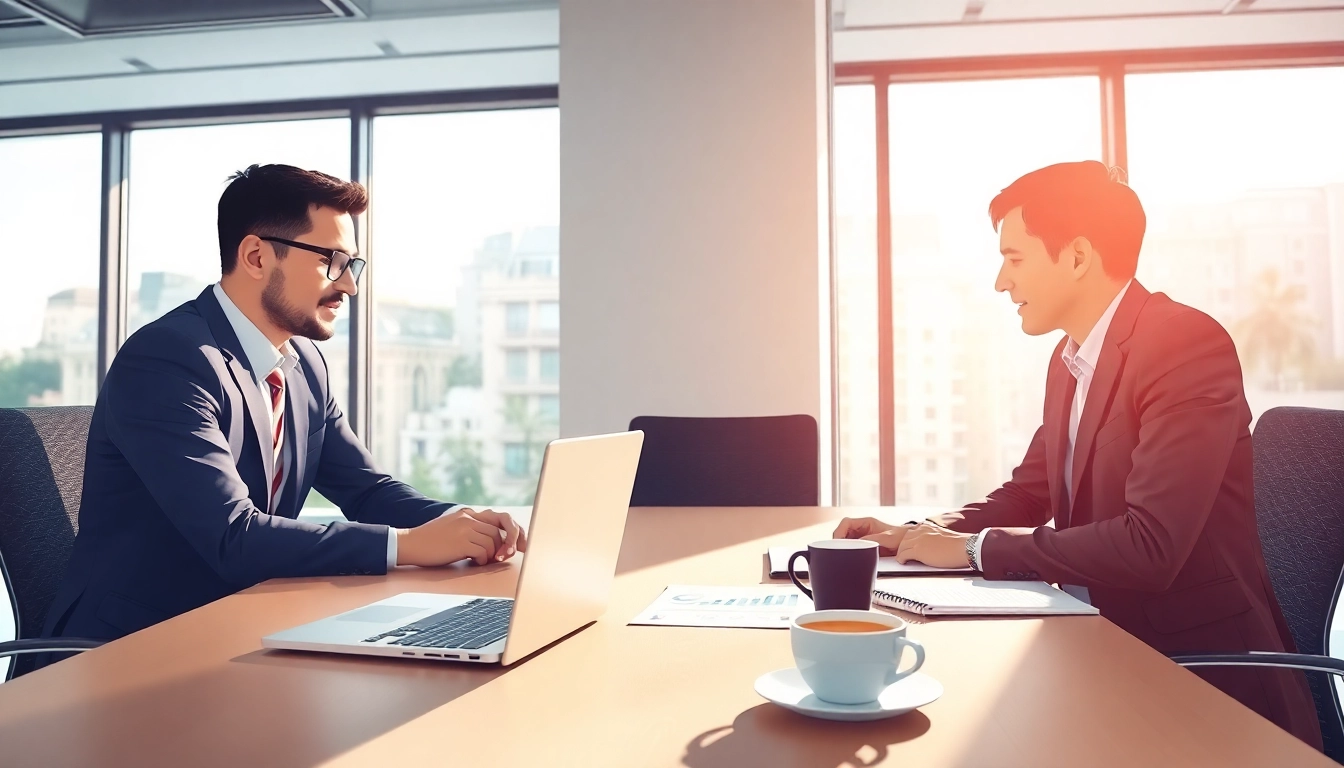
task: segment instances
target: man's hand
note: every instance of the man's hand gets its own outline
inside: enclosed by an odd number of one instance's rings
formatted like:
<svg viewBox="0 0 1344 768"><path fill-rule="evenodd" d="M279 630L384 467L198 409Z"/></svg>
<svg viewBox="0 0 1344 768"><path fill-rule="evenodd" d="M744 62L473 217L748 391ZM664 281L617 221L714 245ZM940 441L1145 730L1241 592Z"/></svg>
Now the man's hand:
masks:
<svg viewBox="0 0 1344 768"><path fill-rule="evenodd" d="M966 551L966 540L972 535L954 531L931 523L921 523L904 535L895 554L898 562L905 563L914 560L930 566L942 568L969 568L970 564Z"/></svg>
<svg viewBox="0 0 1344 768"><path fill-rule="evenodd" d="M877 542L879 546L879 555L887 557L896 553L905 535L913 528L913 524L892 525L873 518L844 518L833 534L833 538L863 539Z"/></svg>
<svg viewBox="0 0 1344 768"><path fill-rule="evenodd" d="M503 541L498 545L495 557L495 561L502 561L510 557L517 552L527 552L527 540L525 531L506 513L500 513L488 508L477 510L465 508L458 512L464 512L476 519L497 527L503 534Z"/></svg>
<svg viewBox="0 0 1344 768"><path fill-rule="evenodd" d="M518 551L526 551L527 542L525 533L509 515L488 509L476 510L465 508L430 521L416 528L397 531L397 565L440 566L470 558L476 565L505 561Z"/></svg>

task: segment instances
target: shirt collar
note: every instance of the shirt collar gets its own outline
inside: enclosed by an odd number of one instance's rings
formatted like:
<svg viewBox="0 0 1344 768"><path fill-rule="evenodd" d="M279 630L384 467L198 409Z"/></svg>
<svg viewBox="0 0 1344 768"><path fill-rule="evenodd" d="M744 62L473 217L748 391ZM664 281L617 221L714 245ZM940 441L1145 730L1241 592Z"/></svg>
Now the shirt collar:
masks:
<svg viewBox="0 0 1344 768"><path fill-rule="evenodd" d="M1114 298L1080 346L1071 336L1060 356L1075 377L1080 374L1074 368L1080 368L1090 374L1095 369L1107 332L1119 305L1133 281L1131 278Z"/></svg>
<svg viewBox="0 0 1344 768"><path fill-rule="evenodd" d="M234 303L222 288L221 284L217 283L213 287L214 294L237 336L257 382L260 384L273 369L282 368L287 372L292 369L297 360L291 345L287 342L278 350L257 327Z"/></svg>

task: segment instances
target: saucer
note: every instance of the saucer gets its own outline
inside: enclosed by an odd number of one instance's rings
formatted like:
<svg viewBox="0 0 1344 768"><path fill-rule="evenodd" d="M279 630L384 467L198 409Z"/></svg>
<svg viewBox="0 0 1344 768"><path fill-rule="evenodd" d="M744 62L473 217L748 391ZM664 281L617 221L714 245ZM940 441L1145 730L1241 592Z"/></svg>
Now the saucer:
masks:
<svg viewBox="0 0 1344 768"><path fill-rule="evenodd" d="M875 720L901 715L937 700L943 693L943 685L931 677L917 672L884 689L876 701L852 705L830 703L816 697L803 679L797 668L786 668L764 674L756 680L754 688L759 695L776 704L804 715L830 720L857 721Z"/></svg>

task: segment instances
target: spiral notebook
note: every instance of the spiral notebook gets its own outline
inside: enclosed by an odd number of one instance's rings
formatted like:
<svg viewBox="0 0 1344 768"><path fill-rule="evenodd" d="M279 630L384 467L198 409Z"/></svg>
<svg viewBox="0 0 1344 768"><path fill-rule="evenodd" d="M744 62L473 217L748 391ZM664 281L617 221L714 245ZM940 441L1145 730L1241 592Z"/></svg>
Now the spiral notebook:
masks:
<svg viewBox="0 0 1344 768"><path fill-rule="evenodd" d="M1078 615L1099 614L1098 609L1044 582L990 581L980 578L949 578L906 577L901 579L881 580L873 591L874 602L880 605L927 616L951 615Z"/></svg>

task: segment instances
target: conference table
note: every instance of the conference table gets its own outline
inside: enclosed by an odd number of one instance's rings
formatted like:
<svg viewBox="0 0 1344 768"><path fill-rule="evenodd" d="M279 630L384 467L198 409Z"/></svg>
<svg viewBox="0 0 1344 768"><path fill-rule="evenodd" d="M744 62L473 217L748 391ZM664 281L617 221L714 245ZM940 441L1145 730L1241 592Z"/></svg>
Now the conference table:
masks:
<svg viewBox="0 0 1344 768"><path fill-rule="evenodd" d="M738 766L1328 766L1334 763L1097 615L1041 618L913 620L909 633L929 650L924 670L946 687L942 698L912 713L868 723L813 720L764 701L752 689L757 676L792 664L787 630L628 626L669 584L746 585L769 583L766 546L795 546L829 535L840 516L893 516L891 508L635 508L630 512L608 611L601 619L511 667L264 650L261 636L409 590L511 597L519 569L517 561L479 567L399 568L385 577L275 579L0 686L0 766L306 766L684 766L691 768Z"/></svg>

